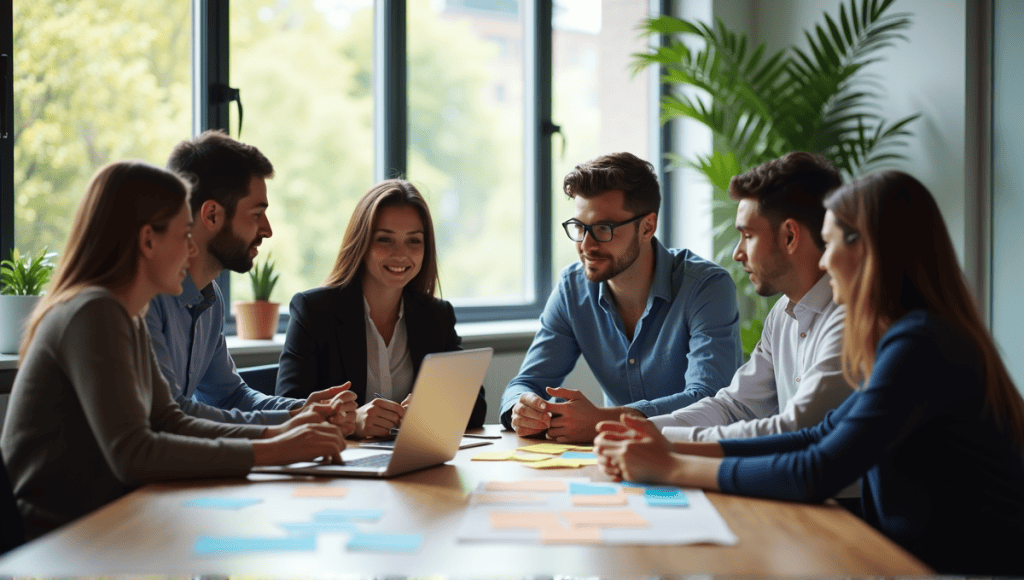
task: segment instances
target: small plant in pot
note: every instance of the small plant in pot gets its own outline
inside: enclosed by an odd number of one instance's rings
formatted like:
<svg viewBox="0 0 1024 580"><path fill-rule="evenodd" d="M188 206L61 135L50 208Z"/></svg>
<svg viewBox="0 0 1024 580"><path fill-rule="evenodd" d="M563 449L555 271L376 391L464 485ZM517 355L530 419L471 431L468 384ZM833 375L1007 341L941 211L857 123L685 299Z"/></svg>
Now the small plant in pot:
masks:
<svg viewBox="0 0 1024 580"><path fill-rule="evenodd" d="M270 301L271 294L280 276L274 272L274 264L269 257L263 266L255 264L249 273L254 298L253 302L235 302L234 307L236 318L236 327L238 338L264 340L273 338L278 326L279 303Z"/></svg>
<svg viewBox="0 0 1024 580"><path fill-rule="evenodd" d="M25 324L42 295L44 288L49 281L55 267L55 253L47 253L45 249L35 259L28 255L22 256L16 248L12 250L10 259L0 262L0 354L16 354L19 348Z"/></svg>

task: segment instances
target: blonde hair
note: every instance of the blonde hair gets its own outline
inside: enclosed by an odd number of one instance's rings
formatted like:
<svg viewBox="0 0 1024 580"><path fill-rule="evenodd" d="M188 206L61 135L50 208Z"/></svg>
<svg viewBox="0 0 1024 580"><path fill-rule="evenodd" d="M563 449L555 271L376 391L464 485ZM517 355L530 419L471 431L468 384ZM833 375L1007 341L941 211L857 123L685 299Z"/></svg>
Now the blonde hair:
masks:
<svg viewBox="0 0 1024 580"><path fill-rule="evenodd" d="M34 309L21 345L20 354L23 358L41 320L51 308L73 297L86 287L94 285L114 289L131 283L136 277L140 254L138 236L142 228L148 225L158 232L165 232L170 222L188 201L189 185L174 173L142 162L129 160L115 162L102 167L91 180L78 207L49 292Z"/></svg>
<svg viewBox="0 0 1024 580"><path fill-rule="evenodd" d="M939 208L929 191L914 177L900 171L886 171L867 176L840 188L826 198L824 206L834 214L846 240L858 236L866 247L865 257L852 281L847 308L842 358L844 375L851 384L870 379L877 344L890 325L912 310L923 309L944 319L970 340L980 354L984 377L986 406L1000 425L1012 433L1020 445L1024 446L1024 401L1014 385L983 321L965 279Z"/></svg>
<svg viewBox="0 0 1024 580"><path fill-rule="evenodd" d="M421 270L407 285L413 290L433 297L438 286L437 255L434 228L427 203L415 187L407 180L391 179L379 183L368 190L358 202L346 230L335 264L325 283L329 287L346 287L358 276L362 274L364 258L369 249L372 236L381 208L409 206L416 209L423 223L424 233L424 254Z"/></svg>

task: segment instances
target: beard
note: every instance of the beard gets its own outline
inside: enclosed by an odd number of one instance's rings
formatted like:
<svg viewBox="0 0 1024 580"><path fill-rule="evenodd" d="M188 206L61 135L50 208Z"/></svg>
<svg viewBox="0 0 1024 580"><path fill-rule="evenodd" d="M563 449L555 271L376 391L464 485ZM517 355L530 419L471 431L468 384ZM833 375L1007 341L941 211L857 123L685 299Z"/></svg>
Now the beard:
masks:
<svg viewBox="0 0 1024 580"><path fill-rule="evenodd" d="M598 283L607 281L613 278L627 269L638 259L640 252L639 235L634 235L633 239L622 255L617 257L606 254L602 254L591 252L585 254L593 258L610 259L610 264L602 271L590 269L584 260L584 271L585 275L589 281ZM581 252L581 260L583 260L583 255Z"/></svg>
<svg viewBox="0 0 1024 580"><path fill-rule="evenodd" d="M770 259L757 271L753 272L757 278L756 282L752 281L756 293L761 296L766 297L773 296L780 293L779 287L779 281L791 275L791 269L783 258L781 252L772 255Z"/></svg>
<svg viewBox="0 0 1024 580"><path fill-rule="evenodd" d="M258 244L261 239L258 235L250 244L234 234L229 221L226 227L219 232L209 243L208 250L211 255L218 260L222 267L237 273L246 273L253 267L253 259L250 255L250 250Z"/></svg>

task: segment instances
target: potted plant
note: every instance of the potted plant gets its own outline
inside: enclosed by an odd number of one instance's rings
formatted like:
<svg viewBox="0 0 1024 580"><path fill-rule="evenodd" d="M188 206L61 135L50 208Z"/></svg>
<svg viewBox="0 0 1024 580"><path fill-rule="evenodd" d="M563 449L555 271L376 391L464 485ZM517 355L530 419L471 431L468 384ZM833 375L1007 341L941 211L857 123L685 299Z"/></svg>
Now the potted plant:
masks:
<svg viewBox="0 0 1024 580"><path fill-rule="evenodd" d="M234 307L236 318L236 327L238 338L264 340L273 338L278 326L279 303L270 301L271 294L279 278L279 274L274 274L274 264L269 257L263 266L255 264L249 273L254 298L252 302L235 302Z"/></svg>
<svg viewBox="0 0 1024 580"><path fill-rule="evenodd" d="M25 324L42 295L44 287L49 281L55 266L53 259L56 253L47 253L45 249L38 257L24 256L16 248L11 251L11 259L0 262L0 354L16 354L19 349Z"/></svg>
<svg viewBox="0 0 1024 580"><path fill-rule="evenodd" d="M695 120L711 130L714 141L713 153L689 159L675 158L672 163L692 167L704 175L713 188L713 211L715 260L730 271L739 291L742 342L748 356L761 336L763 320L774 301L757 295L741 266L730 259L739 234L734 230L735 206L726 195L731 177L791 151L805 151L822 154L851 179L904 157L899 151L910 135L908 125L920 115L913 115L890 122L878 115L880 93L863 69L881 58L878 52L906 39L901 32L911 26L908 13L888 13L894 0L847 0L835 18L825 13L824 22L805 32L808 51L792 46L769 55L764 44L751 48L745 35L729 30L720 19L713 25L666 16L645 20L639 27L644 36L664 38L662 44L647 53L635 54L634 72L650 66L661 66L663 82L672 88L662 99L662 122L681 117Z"/></svg>

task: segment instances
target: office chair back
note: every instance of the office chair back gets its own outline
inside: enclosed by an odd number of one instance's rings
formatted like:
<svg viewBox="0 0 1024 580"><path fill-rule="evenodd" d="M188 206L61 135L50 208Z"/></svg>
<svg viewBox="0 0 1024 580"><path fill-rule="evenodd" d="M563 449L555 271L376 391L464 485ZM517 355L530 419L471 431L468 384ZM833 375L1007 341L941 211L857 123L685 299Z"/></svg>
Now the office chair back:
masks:
<svg viewBox="0 0 1024 580"><path fill-rule="evenodd" d="M248 386L272 397L275 393L276 381L279 365L277 364L266 365L242 368L238 369L238 373Z"/></svg>

